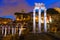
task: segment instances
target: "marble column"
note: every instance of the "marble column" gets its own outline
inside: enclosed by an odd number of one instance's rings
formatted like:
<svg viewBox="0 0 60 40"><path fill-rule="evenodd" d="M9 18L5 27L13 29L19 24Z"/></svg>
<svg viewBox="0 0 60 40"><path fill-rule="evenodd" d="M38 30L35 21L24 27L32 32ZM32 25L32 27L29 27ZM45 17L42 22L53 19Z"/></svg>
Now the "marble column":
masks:
<svg viewBox="0 0 60 40"><path fill-rule="evenodd" d="M38 14L38 31L40 34L41 30L41 9L39 9Z"/></svg>
<svg viewBox="0 0 60 40"><path fill-rule="evenodd" d="M35 17L36 13L35 15L35 8L33 11L33 31L35 34L36 30L36 24Z"/></svg>

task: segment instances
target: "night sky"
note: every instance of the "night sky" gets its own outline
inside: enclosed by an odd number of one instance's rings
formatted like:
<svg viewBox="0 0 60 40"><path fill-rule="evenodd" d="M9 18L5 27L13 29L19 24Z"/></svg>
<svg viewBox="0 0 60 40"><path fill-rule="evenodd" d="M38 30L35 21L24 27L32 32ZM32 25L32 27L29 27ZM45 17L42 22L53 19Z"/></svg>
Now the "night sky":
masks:
<svg viewBox="0 0 60 40"><path fill-rule="evenodd" d="M27 10L25 11L28 12L32 11L32 10L34 6L34 4L35 2L40 3L44 3L47 9L48 8L52 8L59 7L60 9L60 0L0 0L0 17L10 18L15 19L14 14L15 12L19 12L23 9Z"/></svg>

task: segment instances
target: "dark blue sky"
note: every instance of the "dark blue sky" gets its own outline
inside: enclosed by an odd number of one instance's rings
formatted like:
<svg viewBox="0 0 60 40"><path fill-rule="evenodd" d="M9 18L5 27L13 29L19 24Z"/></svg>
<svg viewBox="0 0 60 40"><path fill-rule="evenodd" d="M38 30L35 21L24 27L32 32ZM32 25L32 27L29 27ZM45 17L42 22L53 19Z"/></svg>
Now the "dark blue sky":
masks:
<svg viewBox="0 0 60 40"><path fill-rule="evenodd" d="M33 9L34 5L35 2L42 3L44 3L47 9L48 8L52 8L59 7L60 9L60 0L0 0L0 17L13 18L15 18L14 14L15 12L19 12L23 9L27 10L25 11L27 12L31 11Z"/></svg>

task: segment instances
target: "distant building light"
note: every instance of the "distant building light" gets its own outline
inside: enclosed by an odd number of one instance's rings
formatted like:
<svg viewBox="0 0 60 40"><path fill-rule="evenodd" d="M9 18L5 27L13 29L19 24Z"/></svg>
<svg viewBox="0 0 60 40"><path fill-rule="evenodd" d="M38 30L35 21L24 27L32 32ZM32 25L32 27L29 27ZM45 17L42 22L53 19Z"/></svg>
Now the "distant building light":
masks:
<svg viewBox="0 0 60 40"><path fill-rule="evenodd" d="M19 21L21 19L18 18L15 20Z"/></svg>
<svg viewBox="0 0 60 40"><path fill-rule="evenodd" d="M5 22L2 23L7 24L6 20Z"/></svg>
<svg viewBox="0 0 60 40"><path fill-rule="evenodd" d="M46 18L46 22L48 23L52 22L51 16L47 17ZM44 23L44 17L41 17L41 23ZM36 15L35 19L37 23L38 21L38 17Z"/></svg>

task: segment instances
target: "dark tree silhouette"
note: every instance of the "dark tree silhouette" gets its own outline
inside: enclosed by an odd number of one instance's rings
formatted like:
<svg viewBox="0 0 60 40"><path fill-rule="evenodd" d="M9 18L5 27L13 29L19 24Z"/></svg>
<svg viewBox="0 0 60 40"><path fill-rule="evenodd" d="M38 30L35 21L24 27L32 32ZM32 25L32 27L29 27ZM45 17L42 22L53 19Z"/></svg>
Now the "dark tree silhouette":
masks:
<svg viewBox="0 0 60 40"><path fill-rule="evenodd" d="M48 8L50 9L47 9L47 13L54 14L59 14L59 12L52 8Z"/></svg>

